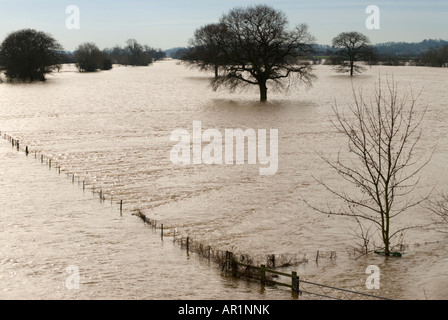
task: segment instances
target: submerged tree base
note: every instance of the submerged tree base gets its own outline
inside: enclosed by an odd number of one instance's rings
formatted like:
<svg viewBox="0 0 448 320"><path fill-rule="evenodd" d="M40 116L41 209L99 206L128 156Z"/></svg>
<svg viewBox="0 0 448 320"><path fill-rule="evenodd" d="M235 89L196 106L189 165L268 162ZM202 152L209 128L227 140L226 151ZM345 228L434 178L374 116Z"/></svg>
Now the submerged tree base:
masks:
<svg viewBox="0 0 448 320"><path fill-rule="evenodd" d="M386 252L380 251L374 251L374 253L381 255L389 256L402 257L402 253L398 252L390 252L387 254Z"/></svg>

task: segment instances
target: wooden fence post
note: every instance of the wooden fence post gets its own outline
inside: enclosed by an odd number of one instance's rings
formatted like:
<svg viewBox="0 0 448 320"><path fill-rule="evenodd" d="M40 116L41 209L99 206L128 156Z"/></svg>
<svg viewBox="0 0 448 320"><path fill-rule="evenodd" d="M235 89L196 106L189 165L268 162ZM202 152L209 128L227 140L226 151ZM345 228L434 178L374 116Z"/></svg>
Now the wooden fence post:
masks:
<svg viewBox="0 0 448 320"><path fill-rule="evenodd" d="M237 275L238 266L237 265L236 260L232 257L231 263L232 275L232 276L236 277Z"/></svg>
<svg viewBox="0 0 448 320"><path fill-rule="evenodd" d="M266 267L263 263L260 268L260 279L262 284L265 284L266 280L266 270L265 272Z"/></svg>
<svg viewBox="0 0 448 320"><path fill-rule="evenodd" d="M292 271L291 279L292 288L294 291L298 291L298 280L297 273L296 271Z"/></svg>

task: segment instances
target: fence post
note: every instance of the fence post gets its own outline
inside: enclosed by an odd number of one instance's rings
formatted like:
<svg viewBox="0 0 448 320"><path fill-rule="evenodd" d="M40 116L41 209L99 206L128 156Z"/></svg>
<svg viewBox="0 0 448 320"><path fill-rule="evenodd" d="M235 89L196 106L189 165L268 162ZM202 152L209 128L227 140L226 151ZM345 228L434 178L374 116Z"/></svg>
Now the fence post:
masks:
<svg viewBox="0 0 448 320"><path fill-rule="evenodd" d="M293 291L298 291L298 280L297 273L296 271L292 271L291 274L292 274L291 279L292 279L291 282Z"/></svg>
<svg viewBox="0 0 448 320"><path fill-rule="evenodd" d="M233 252L231 255L231 266L232 276L236 277L237 275L237 263L234 257L233 256Z"/></svg>
<svg viewBox="0 0 448 320"><path fill-rule="evenodd" d="M161 225L161 238L163 241L163 222Z"/></svg>
<svg viewBox="0 0 448 320"><path fill-rule="evenodd" d="M262 284L265 284L266 280L266 270L265 272L266 267L263 263L260 267L260 279Z"/></svg>
<svg viewBox="0 0 448 320"><path fill-rule="evenodd" d="M120 200L120 215L122 215L122 208L123 200Z"/></svg>
<svg viewBox="0 0 448 320"><path fill-rule="evenodd" d="M188 253L189 251L189 238L187 235L186 242L186 249Z"/></svg>
<svg viewBox="0 0 448 320"><path fill-rule="evenodd" d="M223 268L224 267L226 272L228 272L230 265L230 253L229 251L225 251L225 260L224 264Z"/></svg>

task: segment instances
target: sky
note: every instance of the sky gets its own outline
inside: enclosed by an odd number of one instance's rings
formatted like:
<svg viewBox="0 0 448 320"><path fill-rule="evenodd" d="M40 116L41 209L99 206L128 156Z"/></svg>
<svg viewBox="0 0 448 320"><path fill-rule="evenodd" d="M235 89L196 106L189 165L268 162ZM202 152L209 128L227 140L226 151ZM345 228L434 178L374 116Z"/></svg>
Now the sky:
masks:
<svg viewBox="0 0 448 320"><path fill-rule="evenodd" d="M265 4L282 11L287 15L291 27L303 23L309 24L309 30L319 44L331 44L331 40L341 32L352 31L362 32L369 37L372 43L394 42L419 42L425 39L439 39L448 40L448 0L409 1L379 0L364 1L360 0L344 1L322 0L261 0L257 1L209 0L145 0L68 0L0 0L0 42L11 32L26 28L31 28L49 33L61 43L65 50L73 51L82 42L94 42L102 49L124 44L126 40L132 38L143 44L164 50L175 47L187 46L196 29L206 24L217 22L221 16L233 8L259 4ZM366 13L366 9L370 4L379 8L379 29L367 29L366 21L372 13ZM75 5L79 10L79 29L67 28L67 19L73 27L73 11L66 12L67 6Z"/></svg>

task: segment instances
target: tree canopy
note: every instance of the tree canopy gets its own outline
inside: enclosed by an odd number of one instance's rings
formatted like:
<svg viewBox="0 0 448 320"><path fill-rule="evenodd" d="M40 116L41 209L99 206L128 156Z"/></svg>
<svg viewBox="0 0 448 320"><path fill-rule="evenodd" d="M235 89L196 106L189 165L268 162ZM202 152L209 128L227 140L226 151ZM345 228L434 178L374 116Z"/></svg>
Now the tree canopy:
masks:
<svg viewBox="0 0 448 320"><path fill-rule="evenodd" d="M113 62L119 64L123 65L140 66L147 66L158 60L166 57L166 53L159 49L155 49L147 45L140 44L137 40L133 39L128 39L124 47L117 45L110 49L105 50L111 58Z"/></svg>
<svg viewBox="0 0 448 320"><path fill-rule="evenodd" d="M448 45L444 45L446 46L435 48L431 48L422 55L422 61L424 65L434 67L442 67L448 64Z"/></svg>
<svg viewBox="0 0 448 320"><path fill-rule="evenodd" d="M336 50L332 57L332 63L335 67L336 71L341 73L348 72L352 76L356 73L360 73L366 69L358 62L363 62L368 63L376 59L375 51L371 45L368 37L361 33L357 32L342 32L332 40L332 47L336 49Z"/></svg>
<svg viewBox="0 0 448 320"><path fill-rule="evenodd" d="M75 63L79 71L84 72L93 72L99 69L104 70L108 70L112 68L112 62L108 54L98 48L95 43L87 42L78 46L74 54Z"/></svg>
<svg viewBox="0 0 448 320"><path fill-rule="evenodd" d="M30 80L31 82L36 80L45 81L45 75L61 67L60 65L62 57L62 46L49 34L31 29L23 29L18 31L10 33L3 42L0 47L0 70L4 71L7 78L11 80L16 79L24 81Z"/></svg>
<svg viewBox="0 0 448 320"><path fill-rule="evenodd" d="M311 64L306 60L313 50L312 45L314 38L308 31L308 26L304 23L291 30L287 30L288 22L286 15L282 12L265 5L258 5L245 8L236 8L223 15L218 24L211 24L197 30L190 51L190 59L195 60L203 70L211 66L216 70L218 66L221 72L218 76L217 70L212 85L214 91L223 86L233 90L239 87L250 85L257 85L260 90L260 101L267 101L268 84L277 89L284 89L288 86L300 82L311 84L315 77L312 73ZM195 53L192 58L191 52Z"/></svg>

